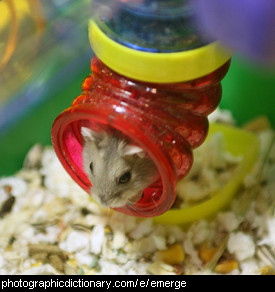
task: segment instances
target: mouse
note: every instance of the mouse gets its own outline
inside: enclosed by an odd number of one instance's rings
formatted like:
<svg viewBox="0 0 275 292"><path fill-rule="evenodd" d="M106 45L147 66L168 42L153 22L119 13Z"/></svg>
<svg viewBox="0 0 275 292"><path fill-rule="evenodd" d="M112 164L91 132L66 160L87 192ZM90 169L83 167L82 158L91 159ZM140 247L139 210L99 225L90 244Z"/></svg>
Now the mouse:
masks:
<svg viewBox="0 0 275 292"><path fill-rule="evenodd" d="M133 205L142 197L144 189L153 183L159 178L159 174L156 165L144 150L140 146L133 143L124 135L115 129L98 131L93 130L87 127L81 127L81 132L83 139L83 167L92 185L90 190L92 196L98 203L104 207L117 208L129 205Z"/></svg>

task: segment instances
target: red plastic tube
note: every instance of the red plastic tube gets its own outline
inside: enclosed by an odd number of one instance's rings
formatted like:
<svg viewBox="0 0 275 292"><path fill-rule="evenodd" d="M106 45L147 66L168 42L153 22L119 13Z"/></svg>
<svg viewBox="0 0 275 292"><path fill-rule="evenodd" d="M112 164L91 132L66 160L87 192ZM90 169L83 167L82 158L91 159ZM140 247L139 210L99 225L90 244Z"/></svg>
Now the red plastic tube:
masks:
<svg viewBox="0 0 275 292"><path fill-rule="evenodd" d="M92 73L84 80L82 87L82 94L75 98L71 106L57 117L52 128L52 138L53 146L60 161L70 175L84 190L90 194L91 183L83 169L82 153L83 145L83 139L81 135L80 128L84 126L97 130L106 127L112 127L121 132L145 150L154 162L160 174L160 180L145 189L142 198L134 205L115 209L123 213L140 217L151 217L159 215L167 211L174 203L176 196L176 183L187 174L193 164L192 149L196 148L205 140L208 130L208 121L207 117L219 104L221 97L221 86L220 82L227 72L229 67L230 61L206 76L186 82L169 84L156 84L142 82L130 79L116 73L103 64L97 57L93 57L91 64Z"/></svg>

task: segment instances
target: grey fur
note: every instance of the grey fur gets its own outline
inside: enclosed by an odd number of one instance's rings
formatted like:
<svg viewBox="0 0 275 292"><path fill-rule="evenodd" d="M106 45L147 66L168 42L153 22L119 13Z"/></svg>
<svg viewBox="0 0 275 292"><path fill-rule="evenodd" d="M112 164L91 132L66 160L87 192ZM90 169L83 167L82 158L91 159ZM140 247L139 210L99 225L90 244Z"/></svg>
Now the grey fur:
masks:
<svg viewBox="0 0 275 292"><path fill-rule="evenodd" d="M99 133L87 128L82 127L81 131L85 142L83 150L83 163L84 169L92 183L91 192L92 197L102 205L106 207L121 207L127 204L135 203L142 195L144 189L155 181L158 177L158 172L154 163L144 152L140 147L132 145L117 131L114 130L109 133L103 131ZM122 184L118 183L119 177L129 170L131 173L131 178L128 183ZM93 173L90 169L91 161L93 164Z"/></svg>

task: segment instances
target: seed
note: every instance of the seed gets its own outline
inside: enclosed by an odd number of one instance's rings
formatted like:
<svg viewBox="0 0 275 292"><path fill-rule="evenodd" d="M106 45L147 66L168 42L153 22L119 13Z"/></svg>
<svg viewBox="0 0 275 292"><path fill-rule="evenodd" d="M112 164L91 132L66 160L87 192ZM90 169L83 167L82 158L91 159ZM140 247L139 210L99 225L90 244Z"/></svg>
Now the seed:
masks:
<svg viewBox="0 0 275 292"><path fill-rule="evenodd" d="M215 272L224 274L229 273L234 270L237 269L238 269L239 266L237 261L235 260L228 260L224 261L218 264L217 265L215 268Z"/></svg>
<svg viewBox="0 0 275 292"><path fill-rule="evenodd" d="M168 247L167 249L158 251L155 254L155 258L168 264L174 265L182 263L184 260L185 256L183 248L179 243L177 243Z"/></svg>
<svg viewBox="0 0 275 292"><path fill-rule="evenodd" d="M205 263L211 262L210 261L216 253L218 249L219 248L214 247L210 247L206 244L203 244L199 249L199 256L203 261Z"/></svg>

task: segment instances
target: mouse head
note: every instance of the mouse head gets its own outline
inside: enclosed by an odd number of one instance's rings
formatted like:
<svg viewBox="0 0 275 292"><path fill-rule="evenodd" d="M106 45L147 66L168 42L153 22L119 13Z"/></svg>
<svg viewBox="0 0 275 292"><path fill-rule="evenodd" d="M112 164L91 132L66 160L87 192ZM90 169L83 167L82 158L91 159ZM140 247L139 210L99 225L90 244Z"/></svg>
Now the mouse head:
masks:
<svg viewBox="0 0 275 292"><path fill-rule="evenodd" d="M81 133L84 139L83 156L83 165L86 173L92 184L91 191L92 197L102 205L106 207L121 207L127 204L134 204L142 195L144 189L158 178L156 167L153 162L146 154L143 149L136 145L132 144L116 130L107 133L106 131L97 132L85 127L81 127Z"/></svg>

